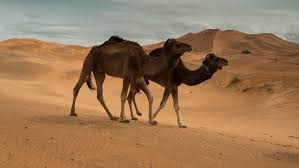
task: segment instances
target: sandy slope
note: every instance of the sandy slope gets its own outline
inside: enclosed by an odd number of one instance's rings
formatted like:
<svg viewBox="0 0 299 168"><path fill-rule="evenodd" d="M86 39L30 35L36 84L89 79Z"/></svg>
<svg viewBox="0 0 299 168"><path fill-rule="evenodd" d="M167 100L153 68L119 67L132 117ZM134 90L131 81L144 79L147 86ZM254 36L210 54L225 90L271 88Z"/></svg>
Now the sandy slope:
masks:
<svg viewBox="0 0 299 168"><path fill-rule="evenodd" d="M230 66L217 74L213 79L201 85L192 87L180 86L180 101L183 120L190 128L178 130L171 100L157 118L160 125L156 127L147 125L147 103L144 95L138 95L138 103L144 114L140 121L127 124L109 121L105 113L96 99L96 94L89 91L85 85L78 96L77 111L80 117L74 118L68 117L72 96L72 88L79 75L83 59L90 48L52 43L28 39L13 39L0 42L0 107L1 111L0 124L0 167L101 167L241 167L299 167L299 98L298 94L299 46L282 40L270 34L250 35L235 31L208 30L198 33L188 34L178 39L192 44L195 52L187 54L184 59L190 68L197 68L206 52L213 52L230 60ZM121 79L108 77L104 87L104 93L107 104L114 114L119 114ZM150 87L155 97L154 105L155 109L160 101L163 88L151 83ZM233 84L228 83L235 74L239 76L240 82ZM243 49L249 49L253 53L249 55L240 54ZM161 44L146 46L147 50Z"/></svg>

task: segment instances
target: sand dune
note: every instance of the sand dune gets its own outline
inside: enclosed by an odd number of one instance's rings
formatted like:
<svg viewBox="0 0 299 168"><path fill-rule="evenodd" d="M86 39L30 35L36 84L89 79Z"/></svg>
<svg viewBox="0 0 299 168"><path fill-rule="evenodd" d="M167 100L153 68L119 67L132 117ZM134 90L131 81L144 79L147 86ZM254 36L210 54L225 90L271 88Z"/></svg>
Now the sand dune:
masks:
<svg viewBox="0 0 299 168"><path fill-rule="evenodd" d="M229 59L229 66L201 85L190 87L182 85L180 89L180 102L183 121L188 125L188 129L177 129L175 114L170 100L157 118L159 125L155 127L147 125L147 102L143 93L137 96L139 106L144 114L139 121L126 124L109 121L104 111L96 99L96 93L89 91L84 85L79 94L77 106L78 118L68 117L72 98L72 89L79 76L83 60L90 48L78 46L47 42L31 39L11 39L0 42L0 107L1 111L0 124L0 167L73 167L142 167L181 167L185 168L198 167L261 167L294 168L299 166L299 78L298 74L299 58L299 45L285 41L271 34L247 34L236 31L222 31L217 29L187 34L177 39L192 44L194 51L185 55L183 59L189 68L193 69L199 66L203 57L210 51ZM107 104L113 113L119 115L120 101L121 79L107 77L104 87L104 93ZM152 83L150 87L154 96L154 109L158 106L164 89ZM163 43L145 46L146 50L154 49ZM242 50L250 50L252 54L241 54ZM232 78L238 78L237 82L232 82ZM126 113L129 118L129 112L126 106Z"/></svg>
<svg viewBox="0 0 299 168"><path fill-rule="evenodd" d="M183 42L186 42L192 45L193 51L198 52L234 53L242 52L240 51L244 50L249 50L255 53L259 53L259 54L267 52L274 53L291 53L298 52L299 44L292 43L284 40L278 37L273 34L268 33L256 34L248 34L234 30L225 30L223 31L219 29L208 29L202 32L194 33L189 33L178 38L177 39ZM164 43L158 43L156 44L149 45L145 48L155 48L162 45Z"/></svg>
<svg viewBox="0 0 299 168"><path fill-rule="evenodd" d="M217 30L216 34L214 37L213 50L211 51L216 52L228 52L232 53L244 50L249 50L254 53L259 54L265 54L265 52L270 53L285 53L292 52L290 53L298 52L298 47L299 45L288 42L272 34L248 34L237 31L230 30L226 31L223 31Z"/></svg>

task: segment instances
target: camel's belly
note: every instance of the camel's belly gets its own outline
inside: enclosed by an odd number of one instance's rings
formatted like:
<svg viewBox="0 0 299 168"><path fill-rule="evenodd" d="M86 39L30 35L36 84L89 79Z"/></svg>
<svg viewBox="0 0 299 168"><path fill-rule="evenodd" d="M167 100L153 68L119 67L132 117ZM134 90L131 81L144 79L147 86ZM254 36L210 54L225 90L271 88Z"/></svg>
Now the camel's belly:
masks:
<svg viewBox="0 0 299 168"><path fill-rule="evenodd" d="M118 73L109 72L109 73L106 72L107 75L110 76L121 78L123 78L123 75L121 75Z"/></svg>
<svg viewBox="0 0 299 168"><path fill-rule="evenodd" d="M162 75L161 76L157 75L158 76L146 76L149 80L153 82L162 86L165 86L167 82L167 78L163 78L165 77Z"/></svg>
<svg viewBox="0 0 299 168"><path fill-rule="evenodd" d="M108 50L107 52L99 53L95 58L95 68L97 72L103 72L110 76L112 76L122 78L125 76L136 76L140 70L140 74L141 73L142 69L138 70L139 65L136 65L137 60L131 59L136 57L135 56L129 55L125 52L120 51L116 50Z"/></svg>
<svg viewBox="0 0 299 168"><path fill-rule="evenodd" d="M102 72L110 76L116 77L123 78L123 71L122 64L117 65L113 64L106 63L102 65L101 66L101 67L96 69L97 72Z"/></svg>
<svg viewBox="0 0 299 168"><path fill-rule="evenodd" d="M95 62L95 69L93 69L97 72L102 72L110 76L118 77L122 78L123 76L123 67L124 61L121 56L120 58L119 56L117 57L112 55L108 56L103 55L96 57Z"/></svg>

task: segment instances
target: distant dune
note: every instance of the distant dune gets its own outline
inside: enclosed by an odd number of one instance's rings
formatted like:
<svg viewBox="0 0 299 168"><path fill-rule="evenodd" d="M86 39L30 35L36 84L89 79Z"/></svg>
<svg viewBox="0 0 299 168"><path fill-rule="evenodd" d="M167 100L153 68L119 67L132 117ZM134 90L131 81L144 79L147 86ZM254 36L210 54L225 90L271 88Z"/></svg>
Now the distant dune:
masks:
<svg viewBox="0 0 299 168"><path fill-rule="evenodd" d="M207 53L212 52L229 60L229 66L220 71L210 80L198 86L189 87L184 85L180 87L180 100L182 119L190 127L184 130L177 128L175 115L170 98L158 119L159 125L153 128L147 124L147 102L143 93L137 96L138 103L144 115L139 121L126 124L109 121L104 111L96 99L96 93L90 91L84 86L80 91L77 103L79 118L68 117L72 98L72 90L79 76L83 61L91 47L86 47L48 42L32 39L11 39L0 42L0 108L1 112L0 123L0 167L70 167L74 168L91 167L175 167L211 167L215 168L220 167L238 168L243 167L297 168L299 163L299 45L284 40L272 34L248 34L233 30L210 29L197 33L189 33L177 39L193 45L193 51L184 55L183 60L190 69L198 68ZM118 115L120 107L121 80L108 76L104 86L104 97L113 114ZM164 90L158 85L151 83L150 88L154 96L154 109L158 106ZM146 52L161 46L164 42L145 46ZM129 119L129 110L126 106L126 114Z"/></svg>
<svg viewBox="0 0 299 168"><path fill-rule="evenodd" d="M189 43L193 46L193 50L199 52L226 52L231 53L238 52L244 50L249 50L256 53L263 52L298 52L299 44L292 43L284 40L278 37L273 34L268 33L256 34L248 34L244 33L234 30L227 30L223 31L219 29L209 29L204 31L196 33L189 33L178 38L180 41ZM157 44L149 45L146 47L153 48L159 46L163 43L159 43Z"/></svg>

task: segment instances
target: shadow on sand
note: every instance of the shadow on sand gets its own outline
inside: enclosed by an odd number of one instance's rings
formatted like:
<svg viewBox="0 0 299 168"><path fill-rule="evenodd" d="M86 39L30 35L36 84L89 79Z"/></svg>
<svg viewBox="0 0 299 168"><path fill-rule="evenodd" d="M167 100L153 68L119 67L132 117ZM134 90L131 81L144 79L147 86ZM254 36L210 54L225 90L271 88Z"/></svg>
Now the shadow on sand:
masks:
<svg viewBox="0 0 299 168"><path fill-rule="evenodd" d="M99 116L88 116L84 115L76 117L73 117L65 115L56 115L52 114L54 115L35 116L30 118L29 120L35 123L42 124L60 125L71 126L89 127L103 129L125 129L129 127L136 127L161 128L177 128L176 126L161 124L160 122L157 126L153 126L149 124L145 121L129 121L131 122L126 124L116 121L112 121L107 118L109 117Z"/></svg>
<svg viewBox="0 0 299 168"><path fill-rule="evenodd" d="M65 115L49 115L45 116L35 116L30 119L33 122L41 124L63 125L70 126L75 126L92 127L110 129L114 129L116 128L118 129L125 128L123 127L129 124L122 124L116 121L112 121L107 118L108 117L98 116L83 116L73 117Z"/></svg>

